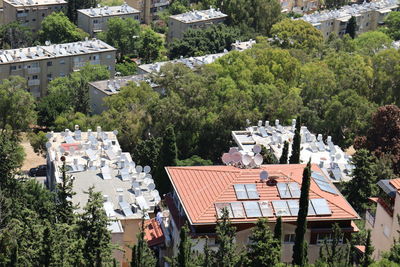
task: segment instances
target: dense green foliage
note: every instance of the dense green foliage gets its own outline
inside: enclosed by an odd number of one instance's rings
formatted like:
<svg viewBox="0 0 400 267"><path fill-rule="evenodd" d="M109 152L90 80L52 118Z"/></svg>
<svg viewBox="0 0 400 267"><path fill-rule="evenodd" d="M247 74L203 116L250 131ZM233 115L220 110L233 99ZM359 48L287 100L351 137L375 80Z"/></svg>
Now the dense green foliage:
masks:
<svg viewBox="0 0 400 267"><path fill-rule="evenodd" d="M223 209L221 218L218 219L216 227L216 232L218 240L218 248L215 253L214 258L215 266L220 267L233 267L239 261L238 256L236 252L236 244L234 240L236 233L236 227L232 226L229 218L229 214L227 209Z"/></svg>
<svg viewBox="0 0 400 267"><path fill-rule="evenodd" d="M289 146L289 142L287 141L285 141L284 144L282 151L282 154L279 160L279 164L287 164L288 162L288 158Z"/></svg>
<svg viewBox="0 0 400 267"><path fill-rule="evenodd" d="M290 164L298 164L300 163L301 143L301 131L300 133L301 127L301 120L299 116L296 121L295 131L292 145L291 154L289 161Z"/></svg>
<svg viewBox="0 0 400 267"><path fill-rule="evenodd" d="M150 28L144 28L140 33L139 38L138 51L138 55L141 59L143 64L150 63L160 58L161 54L161 51L163 47L163 41L161 37L155 32Z"/></svg>
<svg viewBox="0 0 400 267"><path fill-rule="evenodd" d="M152 267L156 266L156 259L153 252L148 246L146 239L145 241L144 224L145 226L144 215L140 226L141 227L140 231L137 235L137 242L134 246L132 250L132 260L130 266L133 267Z"/></svg>
<svg viewBox="0 0 400 267"><path fill-rule="evenodd" d="M370 229L367 233L367 237L365 245L365 250L361 264L362 267L366 267L370 266L373 262L373 259L372 254L374 250L374 249L371 242L371 233Z"/></svg>
<svg viewBox="0 0 400 267"><path fill-rule="evenodd" d="M341 230L340 226L336 222L332 227L332 239L329 243L325 240L323 245L320 250L320 259L318 260L320 263L324 263L329 267L344 266L348 266L349 262L350 252L350 247L347 245L341 245L347 240L344 240L344 235Z"/></svg>
<svg viewBox="0 0 400 267"><path fill-rule="evenodd" d="M177 162L177 166L203 166L212 165L212 161L211 160L207 160L203 159L200 157L196 155L193 155L192 157L182 160L178 160Z"/></svg>
<svg viewBox="0 0 400 267"><path fill-rule="evenodd" d="M33 38L32 31L28 27L24 26L16 21L11 23L0 25L0 47L3 49L14 49L18 48L31 46L33 42Z"/></svg>
<svg viewBox="0 0 400 267"><path fill-rule="evenodd" d="M84 0L86 1L78 0L68 0L67 3L67 15L71 22L76 23L77 21L77 10L80 9L85 9L95 7L97 7L97 5L99 1L95 0Z"/></svg>
<svg viewBox="0 0 400 267"><path fill-rule="evenodd" d="M395 12L390 12L388 16L386 16L384 21L385 23L385 27L384 25L383 31L387 34L393 39L395 40L399 40L400 38L400 11L393 11Z"/></svg>
<svg viewBox="0 0 400 267"><path fill-rule="evenodd" d="M346 26L346 28L345 33L349 35L350 37L354 39L356 35L357 27L357 21L355 16L352 16L349 20Z"/></svg>
<svg viewBox="0 0 400 267"><path fill-rule="evenodd" d="M117 63L115 69L117 73L119 72L121 76L125 76L132 75L136 74L137 70L137 65L135 62L131 61L124 61L120 63Z"/></svg>

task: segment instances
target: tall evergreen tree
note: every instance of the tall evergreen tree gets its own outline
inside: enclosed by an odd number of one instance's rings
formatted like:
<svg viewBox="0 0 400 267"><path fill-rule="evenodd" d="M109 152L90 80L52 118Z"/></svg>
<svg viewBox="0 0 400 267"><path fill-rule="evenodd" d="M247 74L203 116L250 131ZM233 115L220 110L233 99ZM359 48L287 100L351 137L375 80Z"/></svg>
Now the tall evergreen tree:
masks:
<svg viewBox="0 0 400 267"><path fill-rule="evenodd" d="M57 184L57 199L56 204L57 216L58 222L63 223L71 224L74 219L74 214L73 212L75 208L71 200L75 192L73 192L73 182L70 175L65 174L67 170L66 167L65 158L66 157L62 158L63 166L61 167L62 179L61 183Z"/></svg>
<svg viewBox="0 0 400 267"><path fill-rule="evenodd" d="M145 227L144 219L144 215L142 218L140 231L137 235L137 242L132 249L132 260L130 266L133 267L149 267L156 266L157 261L155 257L153 252L148 246L147 240L145 238L144 225Z"/></svg>
<svg viewBox="0 0 400 267"><path fill-rule="evenodd" d="M282 149L282 154L279 160L279 164L287 164L288 160L289 144L288 140L287 142L286 140L284 143L283 151Z"/></svg>
<svg viewBox="0 0 400 267"><path fill-rule="evenodd" d="M304 266L308 263L307 256L307 243L305 240L305 236L307 228L307 218L309 202L310 177L311 175L311 165L310 160L307 165L304 169L303 174L301 189L301 193L299 203L299 210L297 220L297 226L295 232L295 241L293 249L293 263L300 266Z"/></svg>
<svg viewBox="0 0 400 267"><path fill-rule="evenodd" d="M163 142L161 147L158 159L159 159L155 179L157 187L161 195L166 193L170 191L170 187L171 185L167 174L164 168L167 166L177 166L177 151L176 140L173 126L169 125L166 129L163 138Z"/></svg>
<svg viewBox="0 0 400 267"><path fill-rule="evenodd" d="M347 266L349 262L349 253L350 247L342 244L344 241L344 236L338 224L336 222L332 228L332 241L328 243L325 239L324 244L321 248L320 253L320 257L321 261L328 265L328 267Z"/></svg>
<svg viewBox="0 0 400 267"><path fill-rule="evenodd" d="M112 255L111 238L111 232L108 230L109 220L103 208L103 198L101 192L94 192L94 188L90 187L88 192L89 196L88 201L86 205L79 221L79 227L78 231L80 236L84 239L83 255L87 266L101 266L109 264L112 262L111 253Z"/></svg>
<svg viewBox="0 0 400 267"><path fill-rule="evenodd" d="M208 244L208 237L206 237L205 246L204 245L203 255L203 259L201 265L203 267L210 267L214 266L214 257L213 252L210 248Z"/></svg>
<svg viewBox="0 0 400 267"><path fill-rule="evenodd" d="M251 266L255 267L262 266L276 266L280 261L280 249L278 244L278 240L274 238L274 236L269 227L266 219L263 218L258 220L249 238L250 240L249 244L247 248L247 261L246 266Z"/></svg>
<svg viewBox="0 0 400 267"><path fill-rule="evenodd" d="M218 241L218 249L215 255L215 265L218 267L232 267L237 263L238 259L236 251L236 245L234 240L236 233L236 228L232 226L230 221L229 216L228 210L224 208L222 211L222 215L217 222L216 229L217 237Z"/></svg>
<svg viewBox="0 0 400 267"><path fill-rule="evenodd" d="M282 235L282 218L280 215L277 219L276 224L274 230L274 238L280 242L278 243L281 243Z"/></svg>
<svg viewBox="0 0 400 267"><path fill-rule="evenodd" d="M177 257L177 262L179 267L185 267L194 266L194 263L192 257L192 243L189 236L189 229L187 223L181 228L180 236L180 240L179 249Z"/></svg>
<svg viewBox="0 0 400 267"><path fill-rule="evenodd" d="M263 145L262 144L262 149L260 154L263 156L263 164L278 164L279 161L278 160L275 156L271 151L272 150L268 149Z"/></svg>
<svg viewBox="0 0 400 267"><path fill-rule="evenodd" d="M365 246L365 250L363 258L361 264L362 267L367 267L373 263L372 252L373 254L374 249L371 242L371 232L372 231L368 230L367 235Z"/></svg>
<svg viewBox="0 0 400 267"><path fill-rule="evenodd" d="M349 20L346 27L345 33L350 35L350 37L354 39L356 35L357 27L356 17L352 16Z"/></svg>
<svg viewBox="0 0 400 267"><path fill-rule="evenodd" d="M301 131L301 119L299 116L296 121L295 131L293 140L292 147L291 155L289 161L290 164L296 164L300 163L301 136L300 129Z"/></svg>

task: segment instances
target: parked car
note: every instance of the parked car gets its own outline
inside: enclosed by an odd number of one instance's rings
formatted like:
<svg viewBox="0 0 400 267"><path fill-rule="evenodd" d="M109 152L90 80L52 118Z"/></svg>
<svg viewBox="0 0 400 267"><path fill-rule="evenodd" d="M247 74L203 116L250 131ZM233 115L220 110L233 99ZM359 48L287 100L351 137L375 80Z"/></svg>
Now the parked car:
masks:
<svg viewBox="0 0 400 267"><path fill-rule="evenodd" d="M30 174L28 175L32 177L41 176L46 176L47 172L47 166L45 165L41 165L35 168L32 168L30 169L28 174Z"/></svg>

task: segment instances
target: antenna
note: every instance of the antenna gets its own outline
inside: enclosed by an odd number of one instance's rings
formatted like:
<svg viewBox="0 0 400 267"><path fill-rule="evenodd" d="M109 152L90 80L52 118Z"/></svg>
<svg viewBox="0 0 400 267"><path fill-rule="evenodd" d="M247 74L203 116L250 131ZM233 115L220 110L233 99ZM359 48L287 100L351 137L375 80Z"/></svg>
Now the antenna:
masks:
<svg viewBox="0 0 400 267"><path fill-rule="evenodd" d="M247 155L243 155L242 160L243 165L248 166L252 161L252 157L246 154Z"/></svg>
<svg viewBox="0 0 400 267"><path fill-rule="evenodd" d="M137 166L136 167L136 171L137 173L141 173L143 171L143 167L139 165Z"/></svg>
<svg viewBox="0 0 400 267"><path fill-rule="evenodd" d="M256 154L260 153L262 149L260 145L255 145L252 150L254 150L252 151Z"/></svg>
<svg viewBox="0 0 400 267"><path fill-rule="evenodd" d="M261 154L257 154L256 156L255 154L254 161L255 165L258 166L262 165L263 161L263 156Z"/></svg>
<svg viewBox="0 0 400 267"><path fill-rule="evenodd" d="M232 158L230 153L223 153L222 158L222 162L227 165L232 161Z"/></svg>
<svg viewBox="0 0 400 267"><path fill-rule="evenodd" d="M240 152L236 152L232 154L231 157L231 158L234 163L238 163L240 162L242 158L242 154Z"/></svg>
<svg viewBox="0 0 400 267"><path fill-rule="evenodd" d="M146 165L145 167L144 165L144 171L146 174L150 173L151 169L151 167Z"/></svg>
<svg viewBox="0 0 400 267"><path fill-rule="evenodd" d="M268 179L269 175L267 171L264 170L260 172L260 181L263 182L264 182Z"/></svg>

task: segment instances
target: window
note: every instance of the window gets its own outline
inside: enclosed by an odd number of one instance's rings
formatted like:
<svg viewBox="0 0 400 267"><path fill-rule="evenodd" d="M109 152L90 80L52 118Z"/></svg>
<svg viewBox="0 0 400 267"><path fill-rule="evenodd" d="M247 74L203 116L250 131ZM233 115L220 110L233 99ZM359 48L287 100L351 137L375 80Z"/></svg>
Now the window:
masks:
<svg viewBox="0 0 400 267"><path fill-rule="evenodd" d="M323 245L325 241L329 244L332 243L333 239L332 241L332 234L330 233L318 233L317 236L317 245ZM341 240L339 240L339 244L343 244L343 237L342 235Z"/></svg>
<svg viewBox="0 0 400 267"><path fill-rule="evenodd" d="M63 58L61 61L60 59L60 64L65 64L65 60Z"/></svg>
<svg viewBox="0 0 400 267"><path fill-rule="evenodd" d="M285 234L284 237L284 243L288 244L296 242L295 241L295 234Z"/></svg>
<svg viewBox="0 0 400 267"><path fill-rule="evenodd" d="M33 75L32 78L32 80L37 80L38 78L38 76L37 75Z"/></svg>
<svg viewBox="0 0 400 267"><path fill-rule="evenodd" d="M37 19L32 19L33 22L37 21L35 20Z"/></svg>
<svg viewBox="0 0 400 267"><path fill-rule="evenodd" d="M52 61L48 61L50 62L47 62L47 66L52 66Z"/></svg>
<svg viewBox="0 0 400 267"><path fill-rule="evenodd" d="M98 20L93 20L93 23L96 24L98 23Z"/></svg>
<svg viewBox="0 0 400 267"><path fill-rule="evenodd" d="M107 59L111 59L111 55L107 55L106 57Z"/></svg>
<svg viewBox="0 0 400 267"><path fill-rule="evenodd" d="M52 78L52 74L47 74L47 78Z"/></svg>
<svg viewBox="0 0 400 267"><path fill-rule="evenodd" d="M61 72L60 73L60 77L65 77L65 73Z"/></svg>
<svg viewBox="0 0 400 267"><path fill-rule="evenodd" d="M17 66L10 66L10 70L13 71L15 71L17 68Z"/></svg>

